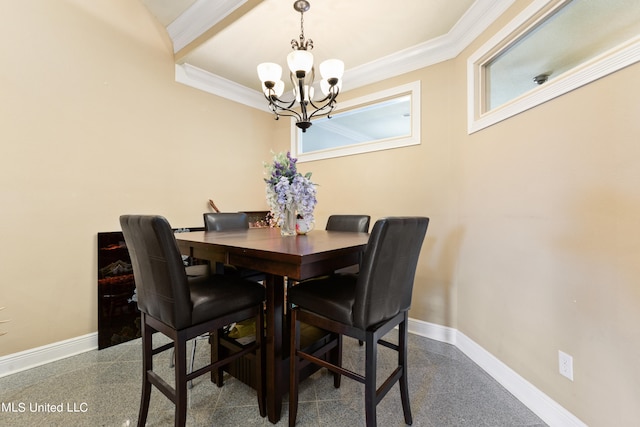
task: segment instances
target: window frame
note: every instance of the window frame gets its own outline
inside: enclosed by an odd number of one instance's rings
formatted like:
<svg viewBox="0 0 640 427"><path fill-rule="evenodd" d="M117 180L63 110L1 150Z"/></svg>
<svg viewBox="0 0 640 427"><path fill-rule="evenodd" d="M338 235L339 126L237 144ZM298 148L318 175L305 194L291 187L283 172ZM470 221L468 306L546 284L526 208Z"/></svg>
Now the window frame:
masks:
<svg viewBox="0 0 640 427"><path fill-rule="evenodd" d="M533 89L489 111L484 111L484 107L487 103L487 88L484 71L486 65L528 34L533 29L541 25L557 11L572 0L536 0L524 10L505 27L491 38L470 57L467 62L467 132L471 134L525 111L635 63L640 60L640 36L634 37L621 43L605 52L576 66L544 84Z"/></svg>
<svg viewBox="0 0 640 427"><path fill-rule="evenodd" d="M350 145L305 153L300 152L303 133L295 124L295 120L291 119L291 150L292 156L296 157L299 163L318 160L334 158L371 152L417 145L421 144L421 117L420 108L421 102L420 81L413 82L352 99L339 104L332 116L336 116L344 112L350 112L398 97L409 95L411 107L411 133L407 136L395 137L358 143Z"/></svg>

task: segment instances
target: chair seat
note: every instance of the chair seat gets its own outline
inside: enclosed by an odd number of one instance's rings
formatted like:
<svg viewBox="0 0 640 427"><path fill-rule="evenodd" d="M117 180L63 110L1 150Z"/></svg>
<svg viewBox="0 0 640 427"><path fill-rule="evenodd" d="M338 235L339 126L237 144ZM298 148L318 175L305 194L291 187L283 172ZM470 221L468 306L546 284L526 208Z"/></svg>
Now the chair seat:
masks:
<svg viewBox="0 0 640 427"><path fill-rule="evenodd" d="M220 317L240 310L258 304L265 299L265 288L258 283L240 279L235 277L222 275L213 275L206 278L191 280L190 282L191 300L193 304L192 319L193 325L216 317Z"/></svg>
<svg viewBox="0 0 640 427"><path fill-rule="evenodd" d="M355 301L355 296L357 277L356 275L334 275L330 276L313 279L301 282L289 289L287 297L289 302L296 305L301 308L311 311L322 316L352 326L353 324L352 317L353 305Z"/></svg>

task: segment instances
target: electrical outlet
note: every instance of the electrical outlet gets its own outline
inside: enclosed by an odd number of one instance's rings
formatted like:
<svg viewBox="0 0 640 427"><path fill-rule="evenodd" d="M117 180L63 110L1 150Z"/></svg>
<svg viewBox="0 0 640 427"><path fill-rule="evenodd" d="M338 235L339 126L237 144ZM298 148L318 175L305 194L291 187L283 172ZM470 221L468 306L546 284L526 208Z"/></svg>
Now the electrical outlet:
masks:
<svg viewBox="0 0 640 427"><path fill-rule="evenodd" d="M559 370L560 374L564 376L573 382L573 357L561 351L559 351Z"/></svg>

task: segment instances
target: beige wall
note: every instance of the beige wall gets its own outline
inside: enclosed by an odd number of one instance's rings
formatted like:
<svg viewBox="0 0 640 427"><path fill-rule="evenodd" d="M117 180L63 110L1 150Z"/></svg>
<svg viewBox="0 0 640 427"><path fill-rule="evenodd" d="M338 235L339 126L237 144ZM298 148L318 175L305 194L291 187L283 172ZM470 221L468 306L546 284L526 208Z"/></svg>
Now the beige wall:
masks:
<svg viewBox="0 0 640 427"><path fill-rule="evenodd" d="M411 318L457 328L590 426L633 425L640 417L640 339L637 326L640 322L640 236L639 101L638 64L470 136L466 132L466 58L529 2L519 2L457 59L341 95L342 100L416 80L422 81L422 145L413 147L301 164L300 171L312 171L318 190L317 223L322 228L330 213L369 213L374 219L389 215L426 215L432 219L419 264ZM52 2L41 1L34 7L13 1L0 16L0 37L21 42L2 46L0 121L2 134L0 227L2 237L0 305L7 305L9 334L1 338L0 355L95 331L95 232L118 229L117 216L124 212L163 212L177 227L197 224L210 196L225 210L264 208L261 162L269 158L269 150L288 150L289 134L285 122L173 82L173 67L165 36L137 2ZM573 383L557 374L558 349L574 356L575 379ZM70 269L70 258L79 263Z"/></svg>
<svg viewBox="0 0 640 427"><path fill-rule="evenodd" d="M98 232L119 230L118 215L125 213L155 213L165 215L175 227L200 225L210 197L224 210L265 209L262 161L268 159L274 126L271 115L175 83L173 59L165 31L157 26L140 1L112 1L32 0L25 2L3 2L0 14L0 58L0 126L1 144L0 169L0 307L6 306L0 317L13 319L0 327L9 334L0 337L0 356L97 331L96 250Z"/></svg>
<svg viewBox="0 0 640 427"><path fill-rule="evenodd" d="M457 328L590 426L635 425L640 417L640 332L640 266L640 143L639 63L470 136L466 131L466 58L529 3L519 2L457 59L345 94L342 100L419 79L422 85L422 142L420 146L303 164L301 169L312 170L319 187L318 219L321 224L333 212L366 212L375 218L398 214L425 215L432 218L417 274L411 318ZM558 374L558 349L574 357L574 382Z"/></svg>
<svg viewBox="0 0 640 427"><path fill-rule="evenodd" d="M334 213L364 213L372 216L372 222L381 217L395 215L420 215L430 217L430 223L416 276L415 287L411 317L447 326L456 327L456 298L453 279L459 235L456 218L450 214L455 207L454 201L455 177L453 167L450 122L451 113L450 88L455 83L452 79L452 61L405 75L389 81L347 93L343 100L421 79L422 106L422 145L300 164L300 170L313 172L313 179L318 185L318 205L316 209L316 219L320 227L324 227L327 217Z"/></svg>
<svg viewBox="0 0 640 427"><path fill-rule="evenodd" d="M458 308L458 328L590 426L635 425L640 417L640 331L640 222L640 118L639 83L640 64L636 64L468 137L464 131L466 101L457 93L453 121L457 185L456 205L462 238L457 266ZM456 60L456 79L463 87L466 58L499 28L494 27ZM574 382L558 375L558 349L574 357Z"/></svg>

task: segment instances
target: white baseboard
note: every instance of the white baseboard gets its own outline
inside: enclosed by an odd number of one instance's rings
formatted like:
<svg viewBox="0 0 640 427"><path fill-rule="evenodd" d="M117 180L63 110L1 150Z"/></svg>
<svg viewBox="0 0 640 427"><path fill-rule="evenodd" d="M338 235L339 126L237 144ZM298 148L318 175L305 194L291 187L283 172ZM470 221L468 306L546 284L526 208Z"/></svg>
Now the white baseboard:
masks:
<svg viewBox="0 0 640 427"><path fill-rule="evenodd" d="M2 377L61 359L98 348L98 334L96 332L39 347L0 357L0 377Z"/></svg>
<svg viewBox="0 0 640 427"><path fill-rule="evenodd" d="M415 319L409 318L409 325L408 329L411 333L431 339L449 344L456 345L457 330L453 328L435 324Z"/></svg>
<svg viewBox="0 0 640 427"><path fill-rule="evenodd" d="M465 335L453 328L438 325L414 319L409 319L409 331L414 334L455 345L459 349L475 363L485 371L546 423L552 427L586 427L588 426L544 393L523 378L501 361Z"/></svg>

